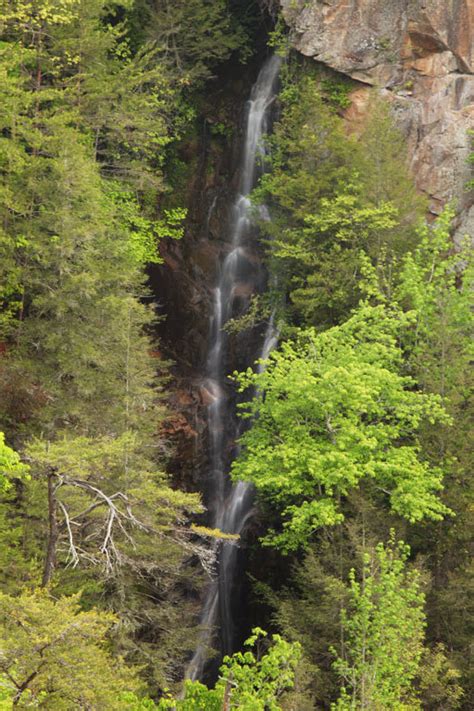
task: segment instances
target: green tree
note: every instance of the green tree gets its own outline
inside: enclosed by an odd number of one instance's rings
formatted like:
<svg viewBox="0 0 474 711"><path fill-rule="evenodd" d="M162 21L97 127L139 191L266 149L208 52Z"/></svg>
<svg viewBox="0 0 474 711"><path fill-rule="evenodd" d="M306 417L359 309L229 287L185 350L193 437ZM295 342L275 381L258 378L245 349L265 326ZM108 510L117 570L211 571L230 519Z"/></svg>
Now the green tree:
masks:
<svg viewBox="0 0 474 711"><path fill-rule="evenodd" d="M194 709L201 711L219 711L223 709L244 709L248 711L277 711L281 709L279 699L285 691L293 686L295 670L300 658L300 644L287 642L279 635L273 635L270 642L264 645L268 634L257 627L245 644L247 651L236 653L230 657L225 657L219 673L219 679L214 689L209 689L200 682L185 682L185 691L183 700L165 700L158 708L172 708L178 711L190 711Z"/></svg>
<svg viewBox="0 0 474 711"><path fill-rule="evenodd" d="M272 222L263 222L261 227L268 240L268 251L271 269L278 275L280 289L289 293L289 319L299 324L331 325L344 320L360 298L363 267L360 255L362 249L373 264L388 263L396 274L397 258L415 241L417 224L423 218L425 202L417 196L407 165L405 146L400 133L395 129L387 107L381 102L375 102L367 125L361 134L348 136L343 121L324 99L325 81L316 70L298 66L288 74L281 98L283 105L281 117L270 140L271 169L264 176L254 194L254 201L271 206Z"/></svg>
<svg viewBox="0 0 474 711"><path fill-rule="evenodd" d="M375 711L384 709L411 710L422 708L414 687L414 682L420 670L425 625L424 596L420 589L419 572L405 568L410 549L400 541L397 545L393 537L388 545L379 544L374 553L365 555L361 579L357 579L355 571L351 571L349 608L343 612L342 625L344 632L342 651L334 665L342 681L341 694L333 709L369 709Z"/></svg>
<svg viewBox="0 0 474 711"><path fill-rule="evenodd" d="M264 541L288 550L307 543L314 530L321 526L331 526L344 520L340 499L360 487L412 523L428 517L439 521L448 510L436 495L442 487L442 472L422 458L416 434L425 421L449 422L439 396L416 392L413 378L401 374L402 352L397 341L401 328L411 320L395 315L384 307L362 304L346 323L318 334L311 330L302 332L297 341L284 343L279 351L272 355L265 370L260 373L249 370L237 377L241 390L252 387L262 394L244 405L254 424L241 438L242 453L233 467L233 477L253 482L263 499L272 503L283 519L282 532L271 532Z"/></svg>
<svg viewBox="0 0 474 711"><path fill-rule="evenodd" d="M422 703L422 708L438 708L449 711L463 707L465 692L460 683L462 679L462 672L450 660L450 655L444 644L437 644L432 648L425 648L421 659L418 686Z"/></svg>
<svg viewBox="0 0 474 711"><path fill-rule="evenodd" d="M138 6L138 11L147 13L146 35L156 43L160 55L164 61L179 78L180 83L195 89L197 84L211 77L213 70L234 52L239 52L242 60L246 59L251 52L249 32L255 22L255 7L250 3L241 3L237 12L233 2L226 0L180 0L173 2L166 0L157 0L153 2L143 0Z"/></svg>
<svg viewBox="0 0 474 711"><path fill-rule="evenodd" d="M13 520L13 516L8 516L13 512L5 505L6 501L11 502L11 497L15 495L13 482L17 481L21 481L23 486L28 475L28 467L20 461L19 455L5 443L4 433L0 432L0 494L2 498L0 500L0 563L2 570L6 570L13 559L18 557L18 546L21 536L21 527L16 525Z"/></svg>
<svg viewBox="0 0 474 711"><path fill-rule="evenodd" d="M0 431L0 491L4 491L11 486L11 479L14 477L19 477L26 473L27 467L21 463L19 455L5 443L4 433Z"/></svg>
<svg viewBox="0 0 474 711"><path fill-rule="evenodd" d="M169 538L170 542L179 540L192 552L199 553L199 547L188 542L192 532L181 526L181 540L177 520L184 521L186 513L202 511L198 497L171 490L164 474L146 469L150 462L140 453L139 442L133 440L133 434L121 437L111 438L66 438L52 442L34 440L26 450L37 484L42 485L47 481L48 495L48 541L43 584L49 584L57 564L58 548L65 552L65 561L74 567L81 562L97 565L109 575L124 563L135 547L135 564L138 565L138 541L140 537Z"/></svg>
<svg viewBox="0 0 474 711"><path fill-rule="evenodd" d="M133 671L126 668L120 660L113 660L107 648L107 635L116 621L113 615L93 610L85 612L80 609L79 596L65 597L55 600L45 592L35 592L13 597L0 593L0 642L1 646L0 669L1 686L9 691L13 708L27 708L39 705L43 708L56 710L78 708L129 709L128 702L120 700L124 691L139 692L140 686Z"/></svg>
<svg viewBox="0 0 474 711"><path fill-rule="evenodd" d="M419 245L403 262L401 279L393 295L405 309L415 309L417 316L411 329L405 333L404 341L409 367L424 390L441 394L455 426L450 428L445 425L424 427L420 443L428 456L434 461L444 458L446 475L443 500L457 514L443 522L415 530L410 540L412 547L427 557L432 574L433 583L428 595L428 637L434 643L443 643L453 662L462 672L462 684L466 690L466 708L470 706L474 697L474 679L469 658L470 641L473 635L474 610L472 604L474 589L474 572L468 546L474 535L472 511L474 496L471 473L473 416L472 401L472 248L468 237L454 249L451 237L451 223L454 212L452 208L446 210L434 226L423 228L419 236Z"/></svg>
<svg viewBox="0 0 474 711"><path fill-rule="evenodd" d="M163 187L162 167L165 156L165 148L174 137L180 123L178 91L163 64L158 61L156 52L150 44L143 43L132 49L130 37L130 14L136 4L132 1L78 0L52 2L39 0L33 3L4 3L0 6L3 34L9 44L7 58L14 47L22 53L22 63L17 78L34 99L34 119L49 113L67 112L66 118L92 138L95 154L108 177L119 178L141 190ZM17 123L21 131L24 120Z"/></svg>
<svg viewBox="0 0 474 711"><path fill-rule="evenodd" d="M364 190L360 185L348 186L333 198L321 198L317 213L308 213L303 220L304 226L293 229L285 229L273 239L271 247L273 258L295 266L295 272L290 281L290 299L305 323L324 323L329 313L331 321L342 319L351 305L355 306L361 293L360 284L363 271L363 249L374 254L383 252L383 246L388 240L388 235L397 223L397 211L391 203L381 203L377 206L367 206L364 202Z"/></svg>
<svg viewBox="0 0 474 711"><path fill-rule="evenodd" d="M150 46L131 46L128 19L131 3L42 0L1 4L2 51L0 58L2 113L0 147L0 276L3 313L0 370L1 420L10 441L30 459L31 478L25 482L16 479L2 501L0 520L2 586L15 594L23 584L37 585L41 579L58 593L83 589L85 601L115 609L121 622L114 630L115 649L142 663L142 671L158 685L177 668L193 644L192 634L181 619L193 621L193 601L183 602L183 591L199 584L199 575L183 572L184 560L202 549L193 545L185 523L188 512L200 510L198 499L172 490L162 468L166 445L157 433L163 417L161 394L165 364L159 361L150 335L154 320L144 282L145 262L158 261L157 244L162 236L180 237L183 210L157 215L156 197L164 188L162 170L167 145L174 134L173 84ZM140 506L143 518L133 515Z"/></svg>
<svg viewBox="0 0 474 711"><path fill-rule="evenodd" d="M469 180L466 186L467 191L468 190L473 190L474 188L474 179L470 179L472 180ZM472 164L474 163L474 152L469 153L468 161L471 165ZM471 138L471 144L472 146L472 141L474 134L473 130L469 131L468 130L468 134Z"/></svg>
<svg viewBox="0 0 474 711"><path fill-rule="evenodd" d="M290 704L287 708L312 711L320 705L326 709L336 696L339 686L332 667L333 658L330 651L340 638L340 611L347 598L346 578L357 554L340 535L332 536L321 533L310 546L301 560L293 560L283 588L259 582L255 589L271 607L274 620L285 639L298 642L302 649L302 658L295 683L295 689L289 693ZM288 556L279 561L281 568L288 566ZM345 525L338 528L339 534Z"/></svg>
<svg viewBox="0 0 474 711"><path fill-rule="evenodd" d="M442 462L445 475L441 499L456 515L408 526L388 515L379 497L370 496L372 487L362 486L359 492L351 491L350 499L342 504L346 521L335 529L322 528L312 535L313 542L303 561L294 560L292 575L282 590L278 590L278 577L273 587L258 585L275 611L275 618L285 638L301 642L308 678L295 702L297 708L314 708L307 700L308 694L325 707L335 696L335 676L328 659L329 646L336 646L339 633L337 626L338 609L346 597L344 582L350 569L371 543L386 538L390 524L395 524L415 552L422 555L431 574L426 600L427 636L415 684L422 708L470 708L471 688L468 641L472 638L471 623L472 572L467 541L472 537L471 526L472 490L468 474L471 457L469 432L472 427L472 410L469 405L470 386L471 312L471 249L467 244L454 250L450 236L450 224L453 214L449 208L433 226L424 225L418 232L419 245L412 253L400 258L399 275L395 281L390 275L390 267L381 259L377 270L365 256L361 262L364 275L363 288L373 303L392 304L392 308L409 316L398 334L402 369L416 378L418 388L425 392L443 394L445 407L456 426L451 427L449 421L432 423L425 419L418 432L420 455L435 466ZM271 520L278 519L280 510L267 504Z"/></svg>
<svg viewBox="0 0 474 711"><path fill-rule="evenodd" d="M400 601L383 600L380 585L381 566L378 560L376 540L381 535L389 537L390 542L383 555L398 558L408 553L408 547L402 548L393 545L394 531L390 532L387 516L374 505L368 505L359 494L358 501L352 503L351 517L335 531L321 530L302 560L293 561L292 574L282 589L276 590L261 584L257 587L274 610L274 618L286 640L299 642L302 647L301 675L289 697L289 709L329 708L331 704L340 694L342 680L338 665L334 666L334 648L338 649L340 658L355 660L354 646L350 643L348 617L352 618L357 612L359 622L364 611L373 622L378 615L377 626L370 627L368 620L363 627L366 640L370 634L375 650L381 659L369 664L369 655L366 655L368 678L374 680L379 670L393 672L395 684L398 679L397 673L384 656L393 657L384 645L386 641L395 645L399 635L402 647L410 625L405 627L405 615L401 614L401 622L397 622ZM458 709L464 695L461 684L461 674L445 646L438 644L430 646L428 638L423 646L417 673L411 683L412 689L420 698L421 708ZM361 602L361 591L368 577L367 567L374 579L371 583L371 604ZM424 565L424 573L414 570L413 579L419 583L418 591L431 589ZM359 587L358 605L356 609L353 587L354 581ZM398 583L405 585L404 579L394 576L394 590ZM356 669L352 668L345 681L356 676ZM363 628L360 624L350 628L355 634ZM407 557L403 564L407 578L409 578ZM387 702L375 707L382 709L393 707ZM382 590L390 590L386 580ZM360 691L360 675L358 671L357 685ZM364 708L360 703L355 703L354 708ZM341 611L345 625L341 625ZM400 634L395 630L400 623ZM382 688L382 683L377 682L377 688ZM427 612L425 604L423 620Z"/></svg>
<svg viewBox="0 0 474 711"><path fill-rule="evenodd" d="M368 115L363 129L358 137L361 150L357 156L356 169L361 181L363 195L369 204L378 206L388 201L395 207L398 219L391 232L387 235L385 240L399 256L409 248L413 248L417 241L416 228L423 219L428 208L427 200L415 188L414 181L408 165L408 154L405 136L394 124L390 103L378 96L372 96L368 109Z"/></svg>

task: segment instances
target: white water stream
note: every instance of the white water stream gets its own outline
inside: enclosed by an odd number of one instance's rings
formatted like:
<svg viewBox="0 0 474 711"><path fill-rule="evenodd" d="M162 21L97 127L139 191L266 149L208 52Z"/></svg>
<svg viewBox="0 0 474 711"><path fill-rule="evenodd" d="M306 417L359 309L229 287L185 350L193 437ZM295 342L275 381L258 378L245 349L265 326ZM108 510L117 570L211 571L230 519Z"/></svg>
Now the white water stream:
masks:
<svg viewBox="0 0 474 711"><path fill-rule="evenodd" d="M227 321L233 317L233 304L239 294L252 292L249 276L253 269L245 245L256 231L252 223L249 196L263 168L265 149L263 138L268 129L281 60L274 55L265 62L252 89L248 107L240 172L240 190L233 203L230 230L230 249L222 264L214 296L214 306L211 322L205 386L209 396L208 420L212 492L210 508L213 513L212 525L227 533L241 534L251 513L252 503L252 491L250 483L238 482L228 491L228 476L226 464L226 449L228 442L225 423L233 418L226 393L226 380L225 365L227 340L223 328ZM237 546L226 542L220 546L218 577L207 589L201 616L202 633L196 651L187 668L186 677L194 680L201 678L208 656L208 651L217 630L220 626L223 653L232 651L233 629L231 594L236 570ZM267 358L278 338L273 315L268 324L259 358Z"/></svg>

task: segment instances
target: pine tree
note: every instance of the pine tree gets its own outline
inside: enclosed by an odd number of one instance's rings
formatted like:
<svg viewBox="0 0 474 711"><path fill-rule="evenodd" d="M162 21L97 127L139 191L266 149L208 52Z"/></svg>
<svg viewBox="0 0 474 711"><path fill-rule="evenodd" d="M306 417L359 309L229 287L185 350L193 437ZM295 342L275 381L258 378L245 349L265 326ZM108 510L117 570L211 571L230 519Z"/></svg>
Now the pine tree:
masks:
<svg viewBox="0 0 474 711"><path fill-rule="evenodd" d="M118 660L113 660L107 649L106 635L116 621L112 615L94 610L80 611L79 595L54 600L46 592L24 593L18 597L10 597L0 592L0 636L2 647L0 663L0 685L11 701L10 708L25 708L38 705L53 709L89 708L120 709L130 709L125 692L140 692L140 686L135 673Z"/></svg>
<svg viewBox="0 0 474 711"><path fill-rule="evenodd" d="M158 260L157 242L164 233L179 236L183 211L177 210L160 220L153 205L163 185L161 170L165 148L171 138L171 86L150 47L131 48L127 23L129 3L112 5L98 1L40 0L2 7L2 27L5 39L0 60L2 111L0 148L1 224L0 242L4 316L1 322L4 345L0 358L1 414L5 429L29 463L31 476L26 482L16 479L3 500L0 526L3 588L15 593L21 585L42 583L58 592L82 587L90 602L105 603L116 611L122 623L114 636L116 650L146 664L146 674L164 686L193 644L192 632L181 622L181 634L163 635L164 619L178 618L183 588L199 584L199 575L183 572L184 559L204 554L186 523L188 514L202 510L197 497L172 490L162 470L165 446L158 433L163 416L160 391L166 366L153 356L153 313L145 304L149 297L144 286L145 262Z"/></svg>

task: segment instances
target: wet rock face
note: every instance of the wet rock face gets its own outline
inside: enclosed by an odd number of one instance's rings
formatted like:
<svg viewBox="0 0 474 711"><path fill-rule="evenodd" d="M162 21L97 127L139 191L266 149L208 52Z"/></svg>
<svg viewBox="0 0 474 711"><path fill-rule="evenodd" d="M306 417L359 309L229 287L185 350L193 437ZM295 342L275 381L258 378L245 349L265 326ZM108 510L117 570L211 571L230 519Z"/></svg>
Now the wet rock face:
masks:
<svg viewBox="0 0 474 711"><path fill-rule="evenodd" d="M167 386L167 417L161 430L168 445L170 458L167 467L175 482L185 489L198 490L207 489L205 478L209 469L207 408L210 396L205 383L205 365L209 350L210 320L214 310L215 288L218 281L218 270L229 250L230 207L239 183L239 157L244 119L245 102L258 67L257 63L243 70L239 66L230 77L225 77L213 90L198 130L182 148L180 159L190 166L182 191L182 202L188 209L184 238L178 240L164 239L159 246L163 263L150 268L150 284L161 318L158 334L164 357L172 361L171 379ZM229 361L226 365L226 372L245 367L252 360L254 339L229 336ZM263 275L259 251L245 246L250 274L245 274L245 282L252 277L255 289ZM248 301L250 288L243 284L234 290L235 308ZM228 130L224 133L213 128L224 124Z"/></svg>
<svg viewBox="0 0 474 711"><path fill-rule="evenodd" d="M179 240L165 240L159 245L163 263L152 269L150 281L162 318L159 328L160 341L165 357L172 361L171 380L167 387L167 404L168 415L161 432L170 447L170 458L167 467L177 485L186 490L199 490L203 488L202 478L208 463L207 426L207 395L204 387L203 370L207 355L210 320L213 307L213 286L217 279L217 270L225 247L222 236L222 228L229 220L226 195L233 180L232 147L211 151L205 157L202 170L196 172L188 189L188 217L183 238ZM199 150L206 153L206 146L200 145Z"/></svg>
<svg viewBox="0 0 474 711"><path fill-rule="evenodd" d="M461 211L460 221L469 224L468 212L472 204L472 196L463 189L472 172L466 160L470 152L470 140L467 132L474 127L474 0L281 0L283 14L292 31L294 47L303 54L369 86L356 90L354 105L347 112L348 121L363 121L371 87L377 87L392 104L395 118L408 138L412 166L418 187L429 195L432 211L437 214L448 199L458 199Z"/></svg>

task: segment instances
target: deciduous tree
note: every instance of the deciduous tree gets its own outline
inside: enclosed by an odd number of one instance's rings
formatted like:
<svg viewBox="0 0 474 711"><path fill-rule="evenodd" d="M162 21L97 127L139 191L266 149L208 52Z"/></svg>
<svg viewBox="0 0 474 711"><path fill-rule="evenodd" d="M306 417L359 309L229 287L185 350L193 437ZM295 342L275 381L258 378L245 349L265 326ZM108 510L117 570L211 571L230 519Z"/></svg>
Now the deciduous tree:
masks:
<svg viewBox="0 0 474 711"><path fill-rule="evenodd" d="M286 342L270 358L266 368L261 373L250 370L237 377L241 390L252 387L261 395L246 404L247 417L253 417L253 426L241 437L242 453L233 467L233 477L252 481L263 499L272 503L282 517L282 530L267 535L266 542L288 550L307 543L313 531L322 526L333 526L344 519L340 500L361 486L407 520L414 522L427 518L438 520L449 511L437 496L442 487L442 471L421 457L417 433L425 421L449 422L440 397L416 392L414 379L401 374L402 353L397 340L404 319L381 306L363 304L346 323L323 332L303 331L297 341Z"/></svg>
<svg viewBox="0 0 474 711"><path fill-rule="evenodd" d="M420 588L419 574L416 570L410 571L406 566L409 550L403 543L395 543L393 537L388 545L379 544L373 555L366 553L361 578L352 570L350 578L350 596L348 608L343 612L342 623L344 634L341 652L334 666L342 681L341 695L332 708L340 710L363 709L374 711L381 709L413 710L422 708L414 686L414 682L420 670L425 625L424 596Z"/></svg>

